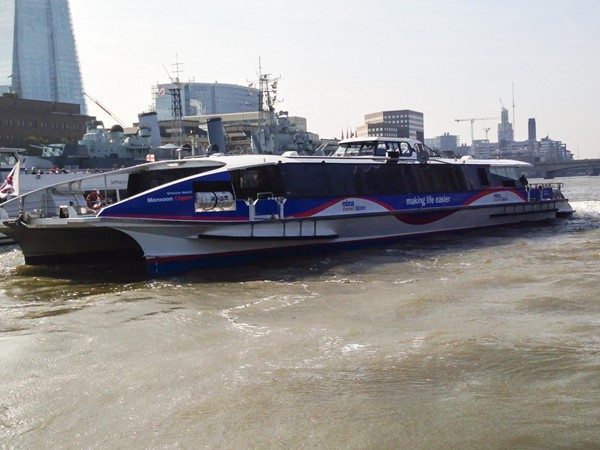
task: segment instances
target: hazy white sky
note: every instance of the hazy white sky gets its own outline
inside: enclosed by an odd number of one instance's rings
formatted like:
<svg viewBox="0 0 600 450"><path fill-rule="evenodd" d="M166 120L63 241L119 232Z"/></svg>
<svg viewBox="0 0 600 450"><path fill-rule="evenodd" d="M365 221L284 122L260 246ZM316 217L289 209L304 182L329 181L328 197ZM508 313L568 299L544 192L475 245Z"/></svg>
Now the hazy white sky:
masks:
<svg viewBox="0 0 600 450"><path fill-rule="evenodd" d="M538 139L545 136L565 142L576 158L600 158L600 127L597 122L600 105L600 0L225 0L150 0L140 1L108 0L69 0L85 90L128 124L137 120L137 114L151 109L151 85L169 81L165 68L173 74L175 61L181 62L181 81L218 82L244 85L257 78L259 57L264 71L280 77L278 109L307 118L309 130L326 137L339 137L342 129L359 127L366 113L395 109L413 109L424 113L426 138L448 133L460 135L462 143L470 143L470 123L454 121L458 118L500 117L501 103L508 109L519 141L527 138L527 119L536 118ZM497 120L474 122L475 139L486 138L484 129L490 127L489 140L497 141ZM112 119L92 102L88 102L89 112L112 126ZM514 82L515 121L512 115Z"/></svg>

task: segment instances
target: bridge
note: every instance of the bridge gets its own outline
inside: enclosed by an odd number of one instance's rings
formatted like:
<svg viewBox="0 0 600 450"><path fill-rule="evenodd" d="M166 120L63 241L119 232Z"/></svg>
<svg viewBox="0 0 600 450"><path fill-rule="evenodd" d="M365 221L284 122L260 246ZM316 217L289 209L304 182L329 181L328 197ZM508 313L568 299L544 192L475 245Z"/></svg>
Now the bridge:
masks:
<svg viewBox="0 0 600 450"><path fill-rule="evenodd" d="M573 172L583 172L592 175L600 175L600 159L579 159L577 160L573 160L557 162L539 163L534 164L537 174L546 178L551 178L562 175L573 174Z"/></svg>

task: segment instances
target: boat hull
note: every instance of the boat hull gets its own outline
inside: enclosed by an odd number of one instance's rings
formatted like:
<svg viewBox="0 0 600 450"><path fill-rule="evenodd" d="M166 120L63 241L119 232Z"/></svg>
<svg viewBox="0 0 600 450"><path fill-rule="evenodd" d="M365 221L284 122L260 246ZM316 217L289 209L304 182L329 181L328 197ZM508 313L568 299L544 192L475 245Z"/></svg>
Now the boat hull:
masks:
<svg viewBox="0 0 600 450"><path fill-rule="evenodd" d="M201 227L183 224L176 226L154 227L154 233L160 232L160 239L149 237L142 227L121 228L144 248L148 274L161 275L208 267L236 265L276 256L287 256L299 253L317 253L355 248L360 246L378 244L445 232L454 232L503 226L528 222L538 222L556 219L557 208L552 204L530 206L519 205L519 213L507 212L507 207L455 209L438 211L406 212L354 217L340 217L301 221L306 229L314 229L314 236L299 233L300 225L296 227L297 233L284 234L282 221L265 222L259 224L233 225L229 227L245 228L234 233L226 226L205 225Z"/></svg>
<svg viewBox="0 0 600 450"><path fill-rule="evenodd" d="M143 261L143 252L139 245L127 235L117 230L104 227L55 226L51 225L37 226L27 226L21 222L16 221L2 227L0 231L18 244L23 253L26 264L31 265L71 264L107 262L128 260L133 261Z"/></svg>
<svg viewBox="0 0 600 450"><path fill-rule="evenodd" d="M192 221L138 220L107 219L100 221L70 220L42 225L29 225L14 223L4 231L21 246L27 264L44 264L111 261L120 261L125 258L144 262L146 272L151 275L166 275L195 269L241 265L277 256L338 250L433 234L503 226L527 222L538 222L554 219L561 206L561 201L533 202L505 205L452 208L437 208L432 210L398 211L388 213L296 219L220 223Z"/></svg>

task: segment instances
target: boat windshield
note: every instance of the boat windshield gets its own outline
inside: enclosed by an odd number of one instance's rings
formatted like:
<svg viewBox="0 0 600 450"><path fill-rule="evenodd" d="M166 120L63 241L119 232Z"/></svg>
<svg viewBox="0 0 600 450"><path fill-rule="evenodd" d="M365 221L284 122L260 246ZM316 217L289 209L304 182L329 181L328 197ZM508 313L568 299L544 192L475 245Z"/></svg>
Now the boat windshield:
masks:
<svg viewBox="0 0 600 450"><path fill-rule="evenodd" d="M495 166L491 165L490 168L490 172L499 176L510 179L515 180L519 179L521 173L517 167L509 166Z"/></svg>
<svg viewBox="0 0 600 450"><path fill-rule="evenodd" d="M384 157L388 155L388 152L393 152L405 157L409 157L413 153L413 149L408 142L386 141L370 141L366 142L358 142L342 143L332 155L335 156L345 157L366 156L379 156Z"/></svg>
<svg viewBox="0 0 600 450"><path fill-rule="evenodd" d="M333 154L333 156L373 156L377 147L377 142L357 142L353 143L346 143L339 146Z"/></svg>
<svg viewBox="0 0 600 450"><path fill-rule="evenodd" d="M16 159L13 153L0 153L0 167L3 167L12 166L16 163Z"/></svg>

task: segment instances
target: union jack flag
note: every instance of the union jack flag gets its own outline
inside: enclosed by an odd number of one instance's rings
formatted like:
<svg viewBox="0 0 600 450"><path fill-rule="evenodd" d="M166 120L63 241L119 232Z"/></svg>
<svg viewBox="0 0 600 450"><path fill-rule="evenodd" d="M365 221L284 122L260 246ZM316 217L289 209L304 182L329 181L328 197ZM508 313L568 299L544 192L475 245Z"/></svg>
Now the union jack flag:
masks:
<svg viewBox="0 0 600 450"><path fill-rule="evenodd" d="M0 194L4 197L5 197L15 192L14 185L14 175L16 168L17 170L17 165L15 165L15 166L8 175L5 179L0 187Z"/></svg>

